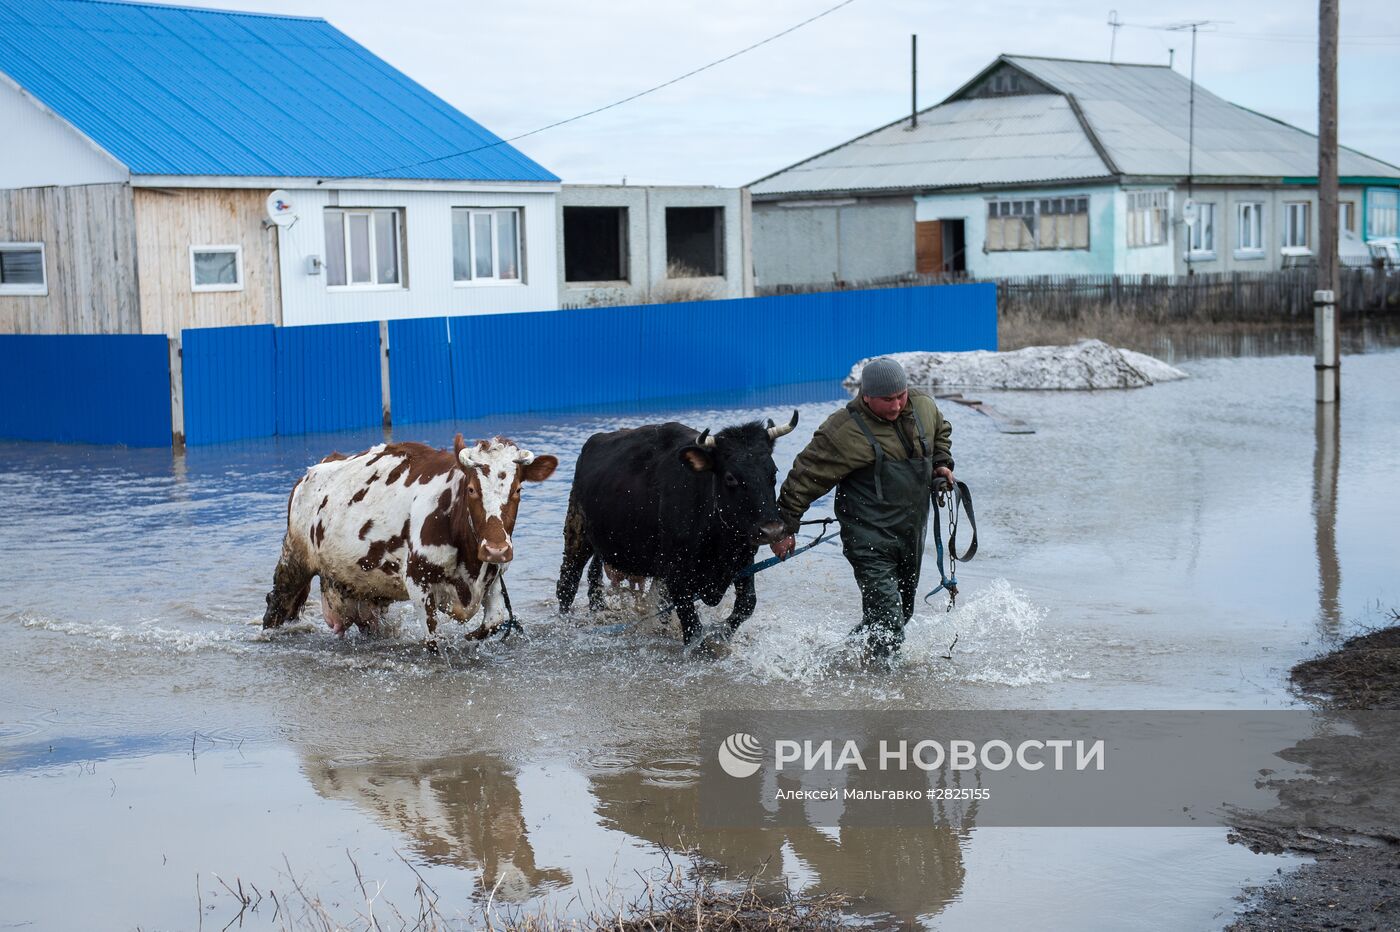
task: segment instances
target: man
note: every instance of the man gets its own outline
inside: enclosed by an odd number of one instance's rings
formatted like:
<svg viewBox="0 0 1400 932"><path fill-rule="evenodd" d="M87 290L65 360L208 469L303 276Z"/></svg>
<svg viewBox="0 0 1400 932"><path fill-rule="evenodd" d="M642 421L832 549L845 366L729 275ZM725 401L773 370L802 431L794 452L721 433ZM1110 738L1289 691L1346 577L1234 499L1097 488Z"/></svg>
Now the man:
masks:
<svg viewBox="0 0 1400 932"><path fill-rule="evenodd" d="M858 397L826 419L796 459L780 490L778 505L790 535L772 546L773 553L783 559L795 549L794 533L810 504L836 486L835 512L840 521L843 552L852 565L862 597L863 619L853 634L863 634L869 656L888 659L904 640L904 627L913 613L932 489L940 478L955 484L950 446L951 427L928 395L908 389L906 372L896 360L882 356L863 367Z"/></svg>

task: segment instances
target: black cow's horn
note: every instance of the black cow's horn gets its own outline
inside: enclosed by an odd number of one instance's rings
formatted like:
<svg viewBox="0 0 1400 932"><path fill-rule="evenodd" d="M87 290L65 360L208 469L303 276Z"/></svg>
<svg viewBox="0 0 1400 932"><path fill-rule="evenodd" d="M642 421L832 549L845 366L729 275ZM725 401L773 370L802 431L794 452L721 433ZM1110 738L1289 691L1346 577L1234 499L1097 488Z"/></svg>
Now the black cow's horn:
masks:
<svg viewBox="0 0 1400 932"><path fill-rule="evenodd" d="M772 439L776 439L793 431L798 424L799 414L797 410L794 410L791 420L788 424L782 427L774 427L772 419L769 419L768 435Z"/></svg>
<svg viewBox="0 0 1400 932"><path fill-rule="evenodd" d="M696 445L701 447L714 449L716 445L715 438L709 436L710 431L707 427L697 438Z"/></svg>

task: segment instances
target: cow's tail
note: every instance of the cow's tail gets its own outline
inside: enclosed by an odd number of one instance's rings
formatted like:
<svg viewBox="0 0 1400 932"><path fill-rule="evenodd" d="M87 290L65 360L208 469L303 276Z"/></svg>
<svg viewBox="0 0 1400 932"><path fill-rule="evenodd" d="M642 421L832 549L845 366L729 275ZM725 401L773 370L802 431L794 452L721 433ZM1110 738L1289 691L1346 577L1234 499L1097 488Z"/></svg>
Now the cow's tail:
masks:
<svg viewBox="0 0 1400 932"><path fill-rule="evenodd" d="M564 527L564 552L556 592L559 610L563 612L568 611L572 605L585 567L592 554L592 549L587 540L584 512L575 495L571 492Z"/></svg>

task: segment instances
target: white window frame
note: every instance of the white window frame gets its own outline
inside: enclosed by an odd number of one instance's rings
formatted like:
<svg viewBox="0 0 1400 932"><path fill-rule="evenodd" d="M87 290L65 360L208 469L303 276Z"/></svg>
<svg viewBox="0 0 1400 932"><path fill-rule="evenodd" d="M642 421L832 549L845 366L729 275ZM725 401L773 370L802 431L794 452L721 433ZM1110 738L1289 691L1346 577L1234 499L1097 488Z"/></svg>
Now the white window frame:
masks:
<svg viewBox="0 0 1400 932"><path fill-rule="evenodd" d="M199 245L190 247L190 269L192 290L196 292L232 292L244 290L244 273L241 244L226 244L224 245ZM216 252L224 253L231 252L235 254L235 270L236 282L232 284L199 284L197 280L195 259L196 253L214 253Z"/></svg>
<svg viewBox="0 0 1400 932"><path fill-rule="evenodd" d="M1187 261L1213 261L1217 255L1218 228L1215 202L1197 202L1197 221L1187 227ZM1209 230L1209 242L1204 239L1206 230ZM1209 214L1209 225L1206 221Z"/></svg>
<svg viewBox="0 0 1400 932"><path fill-rule="evenodd" d="M1236 202L1235 238L1237 243L1233 252L1234 258L1242 260L1261 259L1266 256L1267 247L1265 242L1264 203L1260 201ZM1245 245L1246 233L1252 234L1251 239L1256 240L1253 244ZM1246 220L1245 214L1252 207L1253 220Z"/></svg>
<svg viewBox="0 0 1400 932"><path fill-rule="evenodd" d="M520 207L481 207L465 205L456 205L451 208L453 218L459 211L467 214L468 250L467 265L472 277L460 280L456 275L456 242L449 227L449 236L453 265L452 274L454 287L463 288L493 286L516 286L525 284L525 260L523 240L524 209ZM515 252L518 276L511 278L500 278L501 265L499 249L500 227L498 215L507 212L515 214ZM491 254L493 274L489 277L476 276L477 231L475 218L479 215L489 215L491 219Z"/></svg>
<svg viewBox="0 0 1400 932"><path fill-rule="evenodd" d="M1338 205L1339 214L1338 219L1338 231L1357 233L1356 223L1357 217L1357 205L1355 199L1339 200ZM1348 215L1350 215L1350 223L1348 223Z"/></svg>
<svg viewBox="0 0 1400 932"><path fill-rule="evenodd" d="M0 242L0 251L9 252L24 252L36 250L40 253L40 265L43 281L38 284L6 284L0 281L0 295L29 296L48 296L47 257L44 242Z"/></svg>
<svg viewBox="0 0 1400 932"><path fill-rule="evenodd" d="M1281 247L1311 249L1311 218L1312 206L1310 201L1290 201L1284 203L1283 220L1283 234L1281 238ZM1301 210L1303 214L1302 234L1303 238L1302 242L1293 241L1292 235L1295 229L1294 216L1295 210Z"/></svg>
<svg viewBox="0 0 1400 932"><path fill-rule="evenodd" d="M1364 238L1368 240L1393 238L1400 234L1400 192L1395 189L1373 189L1368 190L1366 201L1366 215L1364 219Z"/></svg>
<svg viewBox="0 0 1400 932"><path fill-rule="evenodd" d="M346 283L338 285L327 284L327 290L333 292L356 291L391 291L407 289L407 275L404 262L403 245L405 236L403 207L356 207L331 205L324 208L326 212L339 211L341 215ZM379 268L376 224L373 217L378 212L391 212L394 216L396 233L395 258L398 282L382 283L378 281ZM352 281L352 262L351 253L353 246L350 233L350 216L366 216L368 220L368 234L371 282L356 283Z"/></svg>
<svg viewBox="0 0 1400 932"><path fill-rule="evenodd" d="M1168 229L1171 206L1171 190L1127 191L1127 247L1132 248L1147 248L1165 245L1168 241Z"/></svg>

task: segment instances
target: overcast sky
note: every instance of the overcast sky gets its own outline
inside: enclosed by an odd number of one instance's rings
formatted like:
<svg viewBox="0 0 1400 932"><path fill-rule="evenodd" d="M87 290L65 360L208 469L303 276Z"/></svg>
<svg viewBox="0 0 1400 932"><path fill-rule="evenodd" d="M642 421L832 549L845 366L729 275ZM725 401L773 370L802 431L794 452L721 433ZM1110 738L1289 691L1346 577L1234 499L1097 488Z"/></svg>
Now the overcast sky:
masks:
<svg viewBox="0 0 1400 932"><path fill-rule="evenodd" d="M621 107L520 141L515 145L568 182L742 185L902 116L910 107L910 34L919 35L918 93L921 108L940 101L1001 53L1107 60L1110 51L1109 0L1095 2L856 0L849 5L739 58ZM322 17L502 137L513 136L606 104L723 57L830 8L840 0L649 0L466 2L459 0L192 0L194 5ZM1198 35L1197 81L1228 100L1316 131L1316 1L1276 0L1171 4L1116 0L1119 19L1133 25L1117 30L1116 61L1165 64L1173 47L1177 71L1189 73L1191 35L1141 28L1193 19L1221 20ZM1344 0L1341 19L1340 138L1343 144L1400 165L1400 7L1395 0Z"/></svg>

